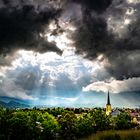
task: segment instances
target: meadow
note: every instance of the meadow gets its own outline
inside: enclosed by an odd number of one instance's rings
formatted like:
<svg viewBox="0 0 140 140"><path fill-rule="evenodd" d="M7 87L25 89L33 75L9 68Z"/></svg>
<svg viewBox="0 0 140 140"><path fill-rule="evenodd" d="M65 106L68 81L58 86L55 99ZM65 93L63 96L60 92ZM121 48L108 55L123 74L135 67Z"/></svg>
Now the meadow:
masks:
<svg viewBox="0 0 140 140"><path fill-rule="evenodd" d="M86 138L80 139L83 140L140 140L140 130L122 130L120 131L113 130L109 131L97 132L97 133L90 136Z"/></svg>

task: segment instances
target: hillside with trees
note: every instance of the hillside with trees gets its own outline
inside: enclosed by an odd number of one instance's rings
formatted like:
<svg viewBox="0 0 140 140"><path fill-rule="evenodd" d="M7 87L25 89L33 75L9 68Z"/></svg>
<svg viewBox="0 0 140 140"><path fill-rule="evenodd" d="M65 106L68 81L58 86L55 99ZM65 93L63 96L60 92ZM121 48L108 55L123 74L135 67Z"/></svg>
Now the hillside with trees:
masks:
<svg viewBox="0 0 140 140"><path fill-rule="evenodd" d="M69 140L78 139L82 138L87 137L92 134L93 135L100 131L117 130L126 130L130 129L134 127L134 124L131 123L131 119L129 115L128 114L124 112L120 113L117 117L108 116L106 115L104 110L99 108L88 110L80 109L58 108L36 109L38 108L30 109L8 109L0 108L0 139L3 140L11 140L15 139L26 140L59 140L67 139Z"/></svg>

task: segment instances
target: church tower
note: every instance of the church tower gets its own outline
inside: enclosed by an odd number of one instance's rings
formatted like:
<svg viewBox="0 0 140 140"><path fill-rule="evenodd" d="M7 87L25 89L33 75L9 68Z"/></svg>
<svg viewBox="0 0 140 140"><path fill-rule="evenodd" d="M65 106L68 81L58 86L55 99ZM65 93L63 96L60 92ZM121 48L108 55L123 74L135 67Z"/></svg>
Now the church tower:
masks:
<svg viewBox="0 0 140 140"><path fill-rule="evenodd" d="M112 109L111 108L110 99L109 92L108 90L108 95L106 107L106 115L110 115Z"/></svg>

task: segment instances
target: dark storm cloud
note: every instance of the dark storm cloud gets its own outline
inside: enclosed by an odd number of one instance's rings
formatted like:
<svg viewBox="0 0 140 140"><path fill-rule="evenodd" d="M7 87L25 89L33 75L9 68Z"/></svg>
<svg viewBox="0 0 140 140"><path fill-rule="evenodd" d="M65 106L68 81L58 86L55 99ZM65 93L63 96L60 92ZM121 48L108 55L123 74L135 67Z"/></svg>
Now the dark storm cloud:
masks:
<svg viewBox="0 0 140 140"><path fill-rule="evenodd" d="M88 10L92 10L98 13L101 13L105 11L109 6L112 2L112 0L71 0L74 2L82 4L85 9Z"/></svg>
<svg viewBox="0 0 140 140"><path fill-rule="evenodd" d="M81 24L79 23L78 27L77 32L74 36L75 44L77 49L77 53L83 54L85 57L92 60L96 58L101 54L103 54L105 58L109 61L109 65L106 68L111 75L117 79L122 79L132 77L139 77L140 75L140 53L139 55L140 48L139 43L140 45L140 19L140 15L139 11L140 5L131 3L130 4L126 1L115 0L111 2L110 2L104 7L103 7L96 1L93 2L89 1L89 4L85 4L88 10L83 9L83 18ZM135 11L134 15L130 15L130 13ZM108 21L110 17L111 21L109 23ZM126 12L130 12L127 15ZM88 6L91 4L91 7ZM93 6L97 6L96 8ZM101 4L104 4L104 0L103 3ZM97 10L100 9L100 11ZM134 11L129 11L132 10ZM130 19L130 24L129 22ZM111 27L112 29L109 28Z"/></svg>
<svg viewBox="0 0 140 140"><path fill-rule="evenodd" d="M112 35L107 32L107 24L104 18L100 16L95 14L96 15L86 15L85 13L83 20L84 18L83 24L79 28L76 33L75 36L77 51L79 53L83 53L83 52L87 54L86 57L88 57L90 59L96 58L99 53L104 53L105 49L106 51L109 46L111 49L112 45Z"/></svg>
<svg viewBox="0 0 140 140"><path fill-rule="evenodd" d="M114 76L117 79L122 79L120 80L134 77L139 77L140 75L140 50L134 50L136 51L131 51L115 52L114 51L113 56L109 56L109 59L110 65L106 67L106 68L110 74Z"/></svg>
<svg viewBox="0 0 140 140"><path fill-rule="evenodd" d="M60 25L60 20L65 19L67 23L68 21L75 25L77 29L74 34L69 33L69 36L73 38L78 54L83 54L87 58L92 60L97 58L101 54L103 54L105 59L107 59L110 65L107 65L106 68L111 75L118 79L133 77L140 77L140 61L139 63L140 56L139 52L140 48L139 43L140 45L140 11L140 4L130 3L126 0L70 0L61 2L58 0L27 0L29 1L21 0L0 0L0 54L3 54L3 56L8 53L14 52L15 50L22 49L38 51L38 52L53 51L60 53L62 53L55 45L54 43L49 43L43 38L38 34L44 32L51 19L56 21L57 28L54 34L51 35L58 36L57 31L64 27ZM75 11L78 13L75 9L81 10L79 14L75 14L69 11ZM5 61L0 65L3 65L7 63L4 59L0 58L0 59ZM81 5L77 9L74 5ZM62 13L66 13L68 14L60 14L62 9ZM130 15L131 12L135 12L134 14ZM70 15L68 13L72 13ZM131 21L129 24L129 20ZM8 61L9 65L10 61Z"/></svg>
<svg viewBox="0 0 140 140"><path fill-rule="evenodd" d="M61 10L54 7L50 6L49 2L44 5L43 4L45 3L34 3L28 0L28 1L21 0L17 1L3 0L1 1L0 14L0 54L2 54L6 55L6 54L14 51L20 49L32 50L40 52L50 51L54 51L60 53L62 52L56 47L54 43L49 43L45 40L39 36L39 33L42 33L45 29L50 20L54 19L55 17L59 15Z"/></svg>

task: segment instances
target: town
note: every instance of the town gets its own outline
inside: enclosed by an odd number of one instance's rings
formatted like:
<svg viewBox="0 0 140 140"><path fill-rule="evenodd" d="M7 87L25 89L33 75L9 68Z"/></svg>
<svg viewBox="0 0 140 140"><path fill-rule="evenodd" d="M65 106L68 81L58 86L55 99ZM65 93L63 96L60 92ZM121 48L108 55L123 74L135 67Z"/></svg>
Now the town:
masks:
<svg viewBox="0 0 140 140"><path fill-rule="evenodd" d="M37 139L45 140L46 138L50 140L55 139L53 140L66 139L73 140L82 138L87 136L94 135L99 132L106 131L109 133L113 130L112 135L114 140L114 136L118 140L118 135L120 138L122 134L119 134L120 132L117 130L121 130L121 133L125 130L128 130L124 133L127 133L126 138L131 134L132 134L136 137L135 133L139 133L140 125L140 108L133 109L127 108L112 108L109 91L107 97L107 102L105 108L63 108L58 107L54 108L36 108L38 107L30 108L17 108L13 109L7 108L0 108L0 129L1 127L0 135L0 139L15 139L17 138L22 140L26 140L30 139L39 140Z"/></svg>

